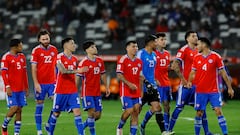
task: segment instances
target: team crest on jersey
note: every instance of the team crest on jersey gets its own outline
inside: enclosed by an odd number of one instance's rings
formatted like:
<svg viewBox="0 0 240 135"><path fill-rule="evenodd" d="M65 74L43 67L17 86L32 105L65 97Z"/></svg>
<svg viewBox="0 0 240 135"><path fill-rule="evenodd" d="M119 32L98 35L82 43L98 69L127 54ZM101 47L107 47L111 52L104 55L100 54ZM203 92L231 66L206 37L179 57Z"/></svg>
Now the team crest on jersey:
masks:
<svg viewBox="0 0 240 135"><path fill-rule="evenodd" d="M211 59L208 60L209 63L213 63L213 60Z"/></svg>
<svg viewBox="0 0 240 135"><path fill-rule="evenodd" d="M201 61L198 61L198 64L201 64Z"/></svg>
<svg viewBox="0 0 240 135"><path fill-rule="evenodd" d="M92 64L91 66L90 64L89 68L93 68Z"/></svg>
<svg viewBox="0 0 240 135"><path fill-rule="evenodd" d="M132 66L130 65L132 64L128 64L128 67Z"/></svg>
<svg viewBox="0 0 240 135"><path fill-rule="evenodd" d="M40 56L44 56L43 52L42 54L41 52Z"/></svg>
<svg viewBox="0 0 240 135"><path fill-rule="evenodd" d="M68 64L67 60L66 62L65 60L64 64Z"/></svg>
<svg viewBox="0 0 240 135"><path fill-rule="evenodd" d="M21 58L20 61L23 62L25 61Z"/></svg>
<svg viewBox="0 0 240 135"><path fill-rule="evenodd" d="M193 56L192 52L191 54L190 52L190 56Z"/></svg>
<svg viewBox="0 0 240 135"><path fill-rule="evenodd" d="M56 54L53 52L51 52L51 56L54 56Z"/></svg>
<svg viewBox="0 0 240 135"><path fill-rule="evenodd" d="M16 60L12 60L11 63L14 63L15 61Z"/></svg>
<svg viewBox="0 0 240 135"><path fill-rule="evenodd" d="M98 66L101 67L101 63L98 63Z"/></svg>

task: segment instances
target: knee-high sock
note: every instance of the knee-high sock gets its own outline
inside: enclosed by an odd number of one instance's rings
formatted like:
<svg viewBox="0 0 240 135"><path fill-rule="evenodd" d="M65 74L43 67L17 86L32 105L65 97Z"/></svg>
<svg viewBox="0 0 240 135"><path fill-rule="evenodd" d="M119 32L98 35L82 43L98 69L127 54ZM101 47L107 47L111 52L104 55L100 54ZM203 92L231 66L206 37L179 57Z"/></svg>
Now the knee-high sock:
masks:
<svg viewBox="0 0 240 135"><path fill-rule="evenodd" d="M172 114L169 125L169 129L167 130L172 131L178 117L182 110L182 108L175 108L174 112Z"/></svg>
<svg viewBox="0 0 240 135"><path fill-rule="evenodd" d="M45 105L41 104L37 104L36 106L35 115L35 121L37 130L42 130L42 114L43 106Z"/></svg>
<svg viewBox="0 0 240 135"><path fill-rule="evenodd" d="M162 112L156 112L156 115L155 115L157 123L161 131L161 132L165 131L164 120L163 121L163 116Z"/></svg>
<svg viewBox="0 0 240 135"><path fill-rule="evenodd" d="M194 125L195 131L195 135L200 135L200 130L202 126L202 117L195 117L195 121Z"/></svg>
<svg viewBox="0 0 240 135"><path fill-rule="evenodd" d="M84 135L83 128L82 117L80 116L75 116L74 119L75 121L75 125L78 131L78 135Z"/></svg>
<svg viewBox="0 0 240 135"><path fill-rule="evenodd" d="M3 128L7 128L8 125L12 118L10 117L6 117L5 116L4 121L2 125Z"/></svg>
<svg viewBox="0 0 240 135"><path fill-rule="evenodd" d="M151 118L153 114L150 110L146 112L144 119L141 124L141 125L144 129L146 125L150 118Z"/></svg>
<svg viewBox="0 0 240 135"><path fill-rule="evenodd" d="M202 124L205 134L211 133L210 132L208 126L208 122L206 112L205 110L202 117Z"/></svg>
<svg viewBox="0 0 240 135"><path fill-rule="evenodd" d="M118 125L118 129L124 128L122 127L125 125L126 121L121 119Z"/></svg>
<svg viewBox="0 0 240 135"><path fill-rule="evenodd" d="M57 117L53 114L52 114L49 120L49 130L52 135L54 132L55 126L57 121Z"/></svg>
<svg viewBox="0 0 240 135"><path fill-rule="evenodd" d="M226 135L224 134L228 134L227 124L224 116L222 115L218 117L218 122L223 134Z"/></svg>
<svg viewBox="0 0 240 135"><path fill-rule="evenodd" d="M15 121L14 128L14 133L20 133L21 123L21 121Z"/></svg>
<svg viewBox="0 0 240 135"><path fill-rule="evenodd" d="M96 135L95 128L95 119L93 118L88 117L87 121L88 125L91 135Z"/></svg>
<svg viewBox="0 0 240 135"><path fill-rule="evenodd" d="M138 126L136 125L131 125L130 128L130 135L136 135L137 134L137 130Z"/></svg>
<svg viewBox="0 0 240 135"><path fill-rule="evenodd" d="M164 117L163 115L164 119L164 122L165 130L168 130L169 126L169 115L170 117L169 113L164 113Z"/></svg>

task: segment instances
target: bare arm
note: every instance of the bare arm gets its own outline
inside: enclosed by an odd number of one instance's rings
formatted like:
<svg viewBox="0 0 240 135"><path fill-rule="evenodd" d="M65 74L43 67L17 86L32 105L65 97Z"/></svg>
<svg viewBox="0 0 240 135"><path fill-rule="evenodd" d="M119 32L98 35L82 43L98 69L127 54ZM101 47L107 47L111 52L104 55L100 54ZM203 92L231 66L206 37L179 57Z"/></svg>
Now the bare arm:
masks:
<svg viewBox="0 0 240 135"><path fill-rule="evenodd" d="M106 73L102 74L101 75L101 79L103 82L103 83L106 87L106 96L108 97L110 94L109 83L108 85L107 77Z"/></svg>
<svg viewBox="0 0 240 135"><path fill-rule="evenodd" d="M225 70L226 69L221 69L219 72L219 73L222 77L226 83L228 88L228 93L231 98L233 98L234 94L234 90L232 88L230 79L229 79L227 74Z"/></svg>
<svg viewBox="0 0 240 135"><path fill-rule="evenodd" d="M137 86L136 85L132 83L127 80L126 79L121 73L117 73L117 78L127 85L128 85L128 87L132 90L137 90Z"/></svg>
<svg viewBox="0 0 240 135"><path fill-rule="evenodd" d="M180 65L179 67L180 63L178 60L174 60L171 66L171 67L176 73L181 80L183 85L186 85L187 83L187 81L184 77L181 71L180 70Z"/></svg>
<svg viewBox="0 0 240 135"><path fill-rule="evenodd" d="M192 82L195 77L196 71L194 70L192 70L189 75L188 82L187 83L187 87L190 88L192 87Z"/></svg>
<svg viewBox="0 0 240 135"><path fill-rule="evenodd" d="M62 63L61 62L57 62L57 67L59 71L63 74L71 74L80 73L87 72L88 71L88 67L87 66L85 67L79 68L81 69L74 70L70 70L66 69Z"/></svg>
<svg viewBox="0 0 240 135"><path fill-rule="evenodd" d="M33 78L34 85L34 89L37 91L35 92L41 93L41 88L37 78L37 64L31 64L32 80Z"/></svg>

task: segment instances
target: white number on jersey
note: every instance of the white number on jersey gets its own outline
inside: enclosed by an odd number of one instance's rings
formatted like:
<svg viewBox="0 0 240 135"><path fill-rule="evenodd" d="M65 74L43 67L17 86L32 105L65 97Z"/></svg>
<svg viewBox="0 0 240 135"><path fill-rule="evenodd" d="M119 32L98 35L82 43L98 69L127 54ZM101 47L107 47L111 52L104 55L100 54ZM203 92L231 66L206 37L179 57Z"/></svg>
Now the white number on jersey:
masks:
<svg viewBox="0 0 240 135"><path fill-rule="evenodd" d="M52 56L44 56L45 60L44 63L52 63Z"/></svg>
<svg viewBox="0 0 240 135"><path fill-rule="evenodd" d="M17 64L17 69L21 69L21 65L20 62L15 63Z"/></svg>
<svg viewBox="0 0 240 135"><path fill-rule="evenodd" d="M160 66L166 66L166 62L167 64L166 60L167 59L160 59Z"/></svg>
<svg viewBox="0 0 240 135"><path fill-rule="evenodd" d="M149 60L149 67L154 67L154 60Z"/></svg>
<svg viewBox="0 0 240 135"><path fill-rule="evenodd" d="M132 68L133 74L134 75L136 75L138 71L138 67L134 67Z"/></svg>
<svg viewBox="0 0 240 135"><path fill-rule="evenodd" d="M207 64L205 64L202 66L202 70L208 71L207 70Z"/></svg>
<svg viewBox="0 0 240 135"><path fill-rule="evenodd" d="M98 67L94 67L94 74L99 74L100 72L100 68Z"/></svg>

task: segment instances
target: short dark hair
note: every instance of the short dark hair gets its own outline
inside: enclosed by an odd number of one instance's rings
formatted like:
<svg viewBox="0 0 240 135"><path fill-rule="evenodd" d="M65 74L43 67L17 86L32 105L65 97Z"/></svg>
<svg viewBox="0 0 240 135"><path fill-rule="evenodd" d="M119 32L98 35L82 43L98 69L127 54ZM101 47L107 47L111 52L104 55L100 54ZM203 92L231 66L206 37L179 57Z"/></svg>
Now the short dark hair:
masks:
<svg viewBox="0 0 240 135"><path fill-rule="evenodd" d="M85 41L82 46L82 47L85 52L87 48L88 49L90 46L95 44L94 41L90 40L86 41Z"/></svg>
<svg viewBox="0 0 240 135"><path fill-rule="evenodd" d="M145 39L145 45L149 43L151 41L153 41L158 38L154 35L152 34L150 35L148 35Z"/></svg>
<svg viewBox="0 0 240 135"><path fill-rule="evenodd" d="M200 37L198 40L206 44L209 49L211 47L211 43L209 39L205 37Z"/></svg>
<svg viewBox="0 0 240 135"><path fill-rule="evenodd" d="M185 35L185 40L187 43L187 39L190 35L190 34L194 33L198 33L197 32L190 30L191 31L187 31Z"/></svg>
<svg viewBox="0 0 240 135"><path fill-rule="evenodd" d="M73 40L73 38L69 37L66 38L61 41L61 46L63 49L64 44L70 41L71 40Z"/></svg>
<svg viewBox="0 0 240 135"><path fill-rule="evenodd" d="M41 29L43 30L40 30L37 36L37 37L39 41L39 38L43 35L44 35L48 34L50 37L50 33L45 29Z"/></svg>
<svg viewBox="0 0 240 135"><path fill-rule="evenodd" d="M129 46L131 43L136 44L137 42L132 40L130 41L128 41L125 45L125 47Z"/></svg>
<svg viewBox="0 0 240 135"><path fill-rule="evenodd" d="M11 39L9 43L9 47L15 47L19 45L22 41L19 39Z"/></svg>
<svg viewBox="0 0 240 135"><path fill-rule="evenodd" d="M166 37L166 34L164 33L156 33L155 35L157 38L162 37Z"/></svg>

